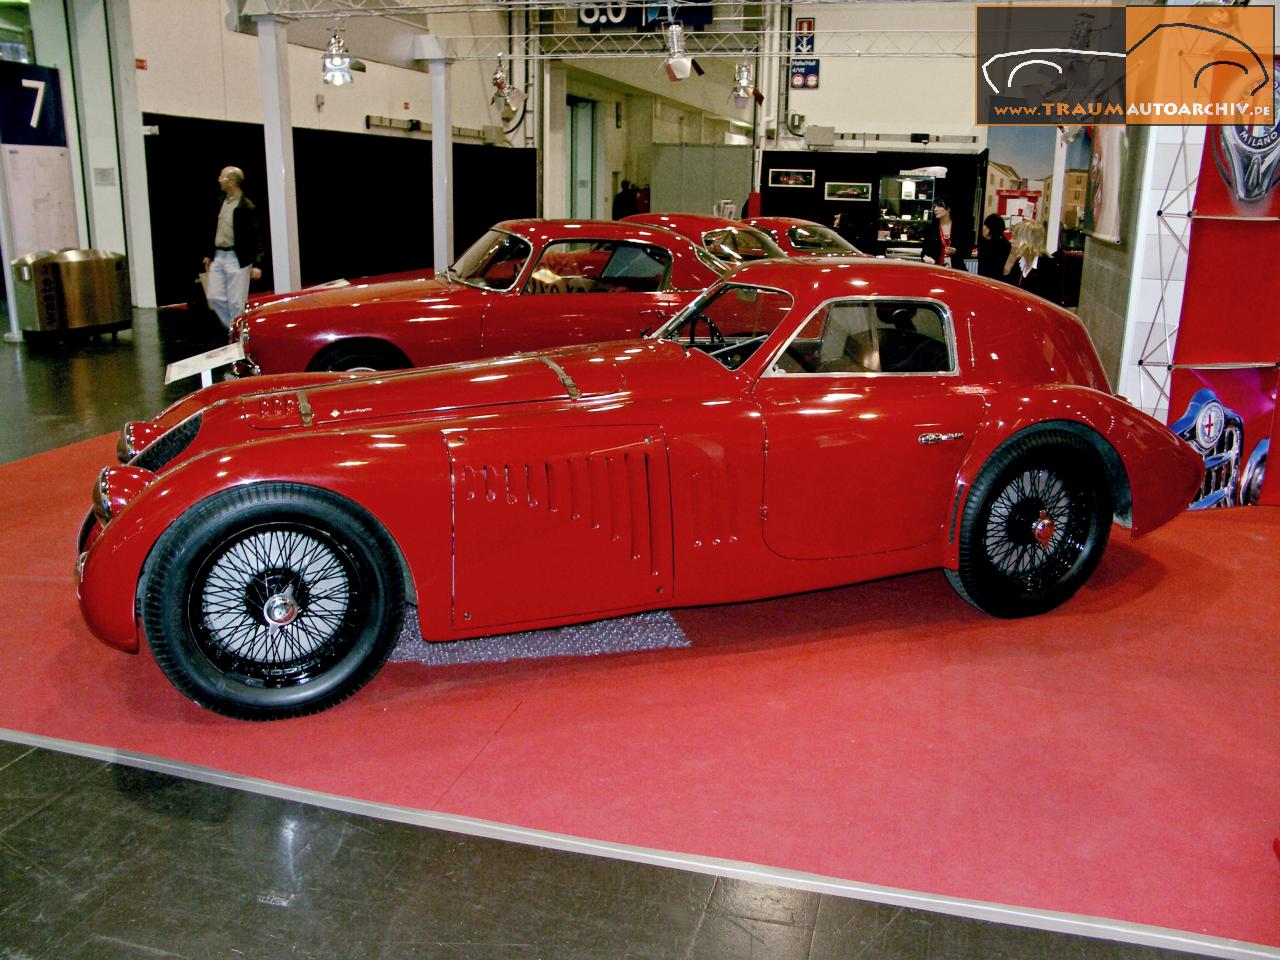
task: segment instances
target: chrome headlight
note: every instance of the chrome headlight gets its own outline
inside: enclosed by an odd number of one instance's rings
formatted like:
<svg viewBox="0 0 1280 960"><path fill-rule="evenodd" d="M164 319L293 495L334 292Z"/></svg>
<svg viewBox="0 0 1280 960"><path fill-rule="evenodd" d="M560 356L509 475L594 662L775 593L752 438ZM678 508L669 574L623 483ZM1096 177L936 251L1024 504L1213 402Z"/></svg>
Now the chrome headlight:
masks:
<svg viewBox="0 0 1280 960"><path fill-rule="evenodd" d="M120 463L127 464L165 432L149 421L131 421L124 425L117 443L117 457Z"/></svg>
<svg viewBox="0 0 1280 960"><path fill-rule="evenodd" d="M92 497L94 514L103 525L107 524L139 493L154 480L155 476L152 472L137 467L123 466L108 466L101 471L95 483Z"/></svg>

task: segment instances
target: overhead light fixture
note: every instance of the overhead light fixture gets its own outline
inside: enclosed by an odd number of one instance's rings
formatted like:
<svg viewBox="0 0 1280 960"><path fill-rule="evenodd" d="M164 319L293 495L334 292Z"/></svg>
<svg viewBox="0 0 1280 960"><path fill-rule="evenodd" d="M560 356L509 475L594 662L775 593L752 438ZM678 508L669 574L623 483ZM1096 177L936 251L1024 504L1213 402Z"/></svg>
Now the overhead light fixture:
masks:
<svg viewBox="0 0 1280 960"><path fill-rule="evenodd" d="M735 82L730 94L737 109L746 109L754 98L757 104L763 105L764 96L753 84L750 62L739 62L735 67Z"/></svg>
<svg viewBox="0 0 1280 960"><path fill-rule="evenodd" d="M366 64L350 55L344 42L336 28L322 56L322 75L324 84L337 85L344 85L353 83L352 71L362 72L366 70Z"/></svg>
<svg viewBox="0 0 1280 960"><path fill-rule="evenodd" d="M354 82L351 73L351 59L344 41L336 31L330 39L326 50L322 57L322 74L324 83L334 85L345 85Z"/></svg>
<svg viewBox="0 0 1280 960"><path fill-rule="evenodd" d="M495 93L491 99L491 107L502 101L501 115L504 122L509 122L519 113L526 100L526 94L521 90L510 85L502 67L502 55L499 54L497 68L492 77L492 84L495 89Z"/></svg>
<svg viewBox="0 0 1280 960"><path fill-rule="evenodd" d="M667 52L663 65L670 80L677 81L686 79L695 71L700 77L705 72L693 57L686 52L683 26L677 22L669 22L661 28Z"/></svg>

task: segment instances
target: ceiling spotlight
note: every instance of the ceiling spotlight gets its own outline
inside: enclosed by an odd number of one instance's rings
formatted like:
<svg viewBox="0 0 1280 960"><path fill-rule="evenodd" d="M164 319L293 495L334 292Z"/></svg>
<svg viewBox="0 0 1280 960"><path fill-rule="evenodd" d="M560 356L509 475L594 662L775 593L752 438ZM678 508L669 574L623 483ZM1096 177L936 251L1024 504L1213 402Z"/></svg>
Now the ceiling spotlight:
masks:
<svg viewBox="0 0 1280 960"><path fill-rule="evenodd" d="M737 109L746 109L754 98L757 104L763 105L764 96L753 84L751 73L751 65L746 61L738 63L735 67L735 82L730 94Z"/></svg>
<svg viewBox="0 0 1280 960"><path fill-rule="evenodd" d="M502 55L499 54L497 68L492 77L492 83L495 89L495 93L491 99L491 107L502 101L501 114L504 123L513 120L525 103L526 95L523 91L510 85L502 67Z"/></svg>
<svg viewBox="0 0 1280 960"><path fill-rule="evenodd" d="M326 51L322 56L322 74L324 83L334 85L343 85L352 83L351 69L352 59L347 51L344 41L336 31L330 38Z"/></svg>
<svg viewBox="0 0 1280 960"><path fill-rule="evenodd" d="M661 28L667 52L663 65L670 80L677 81L686 79L695 71L700 77L704 72L700 65L685 51L683 26L676 22L669 22Z"/></svg>

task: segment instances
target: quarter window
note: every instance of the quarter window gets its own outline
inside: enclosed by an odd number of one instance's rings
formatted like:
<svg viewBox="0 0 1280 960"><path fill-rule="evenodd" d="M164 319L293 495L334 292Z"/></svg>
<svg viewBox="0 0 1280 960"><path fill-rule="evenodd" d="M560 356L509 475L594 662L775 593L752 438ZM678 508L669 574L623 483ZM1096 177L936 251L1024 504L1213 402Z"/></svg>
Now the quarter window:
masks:
<svg viewBox="0 0 1280 960"><path fill-rule="evenodd" d="M602 241L560 241L548 244L526 283L523 292L527 294L545 294L655 292L664 287L671 263L670 251L652 245Z"/></svg>
<svg viewBox="0 0 1280 960"><path fill-rule="evenodd" d="M937 305L903 300L851 300L828 303L808 321L775 363L773 372L787 374L871 373L899 374L944 373L956 369L948 333L949 319Z"/></svg>

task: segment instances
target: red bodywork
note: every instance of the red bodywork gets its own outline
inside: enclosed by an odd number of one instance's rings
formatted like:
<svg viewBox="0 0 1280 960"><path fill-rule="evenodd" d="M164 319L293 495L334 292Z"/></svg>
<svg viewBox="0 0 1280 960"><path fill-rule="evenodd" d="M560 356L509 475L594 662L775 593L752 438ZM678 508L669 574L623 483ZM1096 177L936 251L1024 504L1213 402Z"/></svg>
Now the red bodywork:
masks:
<svg viewBox="0 0 1280 960"><path fill-rule="evenodd" d="M727 265L736 266L748 261L787 256L767 233L743 222L712 215L676 213L641 213L628 216L620 221L661 227L674 232L702 246Z"/></svg>
<svg viewBox="0 0 1280 960"><path fill-rule="evenodd" d="M249 362L243 368L266 374L324 369L324 352L340 344L372 346L395 353L401 366L426 366L570 344L633 338L653 330L719 277L716 267L686 238L662 229L608 221L523 220L502 222L493 229L524 238L533 250L507 289L487 289L433 276L429 270L408 279L370 278L369 282L324 287L268 298L233 322L232 337L244 341ZM532 278L546 263L543 249L557 241L594 241L642 244L663 248L671 257L670 269L656 292L634 292L624 289L551 296ZM589 278L603 266L586 260L571 265L577 276Z"/></svg>
<svg viewBox="0 0 1280 960"><path fill-rule="evenodd" d="M430 280L435 274L434 268L426 267L420 269L347 279L342 279L306 287L296 291L259 293L248 297L246 304L246 312L267 304L323 290L411 280Z"/></svg>
<svg viewBox="0 0 1280 960"><path fill-rule="evenodd" d="M778 217L757 217L746 219L745 223L767 233L787 256L867 256L843 238L831 228L815 222L798 218ZM813 244L806 247L798 246L794 240L793 231L806 231L813 236L815 241L821 243L821 249L815 249Z"/></svg>
<svg viewBox="0 0 1280 960"><path fill-rule="evenodd" d="M78 595L92 632L119 649L138 650L135 598L143 565L161 532L204 498L231 486L277 480L320 486L363 506L398 544L425 638L441 640L566 623L655 608L747 600L956 564L956 518L974 478L995 449L1015 434L1051 423L1088 437L1107 459L1117 516L1139 534L1161 525L1183 509L1200 481L1201 458L1163 426L1108 392L1094 349L1075 316L1015 288L957 271L885 260L818 258L761 262L740 269L726 283L781 291L792 303L778 326L736 370L670 339L642 339L387 374L301 374L220 384L187 397L155 419L161 430L200 415L196 438L106 523L85 531ZM908 298L932 303L946 316L953 369L940 374L777 373L784 346L830 301ZM959 434L959 443L925 445L929 433Z"/></svg>

